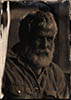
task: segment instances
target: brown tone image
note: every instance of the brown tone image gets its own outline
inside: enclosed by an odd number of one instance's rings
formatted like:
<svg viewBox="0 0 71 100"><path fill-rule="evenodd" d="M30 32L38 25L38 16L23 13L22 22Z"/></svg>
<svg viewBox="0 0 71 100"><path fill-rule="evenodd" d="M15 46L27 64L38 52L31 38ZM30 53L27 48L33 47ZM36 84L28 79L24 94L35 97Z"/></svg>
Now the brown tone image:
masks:
<svg viewBox="0 0 71 100"><path fill-rule="evenodd" d="M16 99L14 100L21 99L55 99L53 98L60 99L69 99L70 97L69 93L70 89L70 74L69 49L70 49L68 37L69 31L69 1L61 2L40 2L28 2L20 1L16 2L11 1L13 2L9 2L10 10L10 24L7 51L6 57L5 66L2 83L2 92L4 95L3 100L5 100ZM5 29L7 26L9 19L7 19L8 15L7 10L6 12L7 6L7 2L4 2L3 5L3 18L2 18L4 29L3 27L4 32L6 32Z"/></svg>

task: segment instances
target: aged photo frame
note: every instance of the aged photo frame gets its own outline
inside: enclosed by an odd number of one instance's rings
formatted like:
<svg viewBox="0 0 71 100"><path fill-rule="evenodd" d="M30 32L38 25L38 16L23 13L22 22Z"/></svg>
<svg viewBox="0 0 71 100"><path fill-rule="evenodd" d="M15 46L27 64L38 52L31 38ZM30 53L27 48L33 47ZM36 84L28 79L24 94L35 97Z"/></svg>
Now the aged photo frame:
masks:
<svg viewBox="0 0 71 100"><path fill-rule="evenodd" d="M39 99L43 99L41 98L48 99L55 99L53 98L62 99L69 99L70 97L70 63L69 59L70 55L70 45L69 40L70 28L69 24L70 20L69 11L70 4L68 0L67 0L63 2L60 1L56 2L32 1L22 1L18 0L20 1L9 1L9 6L10 8L8 10L8 2L6 1L3 2L3 12L1 20L3 24L3 33L7 32L5 37L7 39L4 46L6 45L5 51L4 58L5 65L2 66L6 67L4 69L2 84L2 91L5 96L4 95L4 100L9 99L12 97L12 99L35 99L33 98ZM52 28L54 29L56 33L55 34L56 37L50 37L53 32L53 29L52 31L47 39L47 43L44 39L43 38L39 39L39 41L37 41L37 39L37 36L41 34L38 33L42 33L45 38L44 33L48 33L48 26L51 24L48 22L52 22L57 24L53 24L51 30ZM54 53L47 54L47 49L51 51L52 50L51 46L53 42L55 45L54 49ZM36 54L39 55L39 60L37 60L38 58L38 56L36 57L35 51L40 52ZM34 45L38 42L40 48L41 49L36 48L39 47L36 45ZM46 48L46 54L42 54L43 49L45 51ZM44 49L42 46L46 45L48 46ZM27 48L26 44L29 44ZM53 38L55 40L52 42ZM30 48L31 46L31 49L28 49L28 47ZM42 86L41 84L46 84ZM9 14L10 20L8 17ZM29 42L25 41L28 40L29 40ZM47 63L50 63L49 66ZM47 57L48 55L49 57L48 59ZM46 43L45 45L44 40ZM55 28L56 26L57 28L57 29ZM33 42L36 41L36 43ZM48 65L48 67L44 67L47 66ZM61 86L64 85L64 87ZM41 50L41 55L40 53ZM52 16L53 14L53 18Z"/></svg>

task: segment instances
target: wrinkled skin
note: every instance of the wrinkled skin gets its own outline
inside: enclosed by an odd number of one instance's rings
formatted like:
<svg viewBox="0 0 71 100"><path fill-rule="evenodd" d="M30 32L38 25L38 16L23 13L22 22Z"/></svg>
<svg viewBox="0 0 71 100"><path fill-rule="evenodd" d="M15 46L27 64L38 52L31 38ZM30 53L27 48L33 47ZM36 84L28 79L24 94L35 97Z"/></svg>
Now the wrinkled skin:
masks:
<svg viewBox="0 0 71 100"><path fill-rule="evenodd" d="M53 37L47 36L46 37L47 33L46 32L46 36L42 31L43 37L42 35L38 36L35 38L30 42L30 47L29 44L26 48L28 49L26 56L27 54L27 57L30 61L31 62L35 64L36 65L38 66L36 67L41 66L39 67L47 66L51 63L53 56L54 50L54 46ZM49 39L48 40L48 38L49 38Z"/></svg>

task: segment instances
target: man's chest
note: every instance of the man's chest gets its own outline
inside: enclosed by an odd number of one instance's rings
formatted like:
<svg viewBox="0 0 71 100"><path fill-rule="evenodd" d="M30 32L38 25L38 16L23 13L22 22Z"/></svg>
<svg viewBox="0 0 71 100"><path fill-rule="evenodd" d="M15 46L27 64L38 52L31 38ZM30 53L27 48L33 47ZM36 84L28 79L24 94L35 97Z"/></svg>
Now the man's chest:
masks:
<svg viewBox="0 0 71 100"><path fill-rule="evenodd" d="M7 62L11 65L6 65L8 66L6 70L7 78L7 83L9 83L9 86L8 84L6 85L8 89L7 88L8 95L12 95L19 98L20 96L20 98L29 99L29 98L31 99L36 98L34 99L39 98L43 98L52 97L56 97L56 92L54 88L55 83L53 82L49 75L49 73L46 73L46 70L42 72L42 73L39 77L38 79L33 72L33 71L26 67L26 68L21 64L14 59L14 62L13 62L10 60Z"/></svg>

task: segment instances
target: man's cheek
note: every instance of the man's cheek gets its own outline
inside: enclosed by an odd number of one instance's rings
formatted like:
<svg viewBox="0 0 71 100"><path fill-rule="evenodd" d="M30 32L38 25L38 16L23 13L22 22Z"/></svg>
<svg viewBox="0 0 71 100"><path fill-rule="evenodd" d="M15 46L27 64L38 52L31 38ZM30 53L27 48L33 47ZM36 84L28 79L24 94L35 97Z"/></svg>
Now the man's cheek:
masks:
<svg viewBox="0 0 71 100"><path fill-rule="evenodd" d="M47 49L49 49L51 52L52 48L52 43L50 42L48 42Z"/></svg>
<svg viewBox="0 0 71 100"><path fill-rule="evenodd" d="M50 43L50 50L51 52L54 47L54 42L52 40Z"/></svg>

